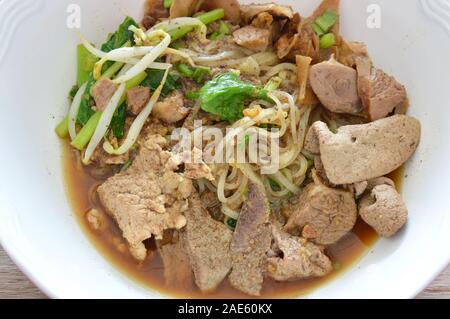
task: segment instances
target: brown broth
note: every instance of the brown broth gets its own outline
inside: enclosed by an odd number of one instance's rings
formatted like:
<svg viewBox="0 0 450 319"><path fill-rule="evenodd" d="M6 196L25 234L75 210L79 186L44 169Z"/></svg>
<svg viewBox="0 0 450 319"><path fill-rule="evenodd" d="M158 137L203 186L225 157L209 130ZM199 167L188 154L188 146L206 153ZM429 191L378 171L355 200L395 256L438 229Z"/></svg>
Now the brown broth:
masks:
<svg viewBox="0 0 450 319"><path fill-rule="evenodd" d="M162 261L154 248L150 251L149 256L145 262L139 263L134 260L129 253L125 242L118 227L104 212L97 200L95 195L95 189L102 181L91 177L88 171L80 164L78 152L72 149L68 142L63 142L63 166L68 197L78 220L82 228L99 252L119 269L138 283L171 297L182 298L247 298L248 296L236 291L225 281L216 292L207 295L200 293L194 283L187 287L167 286L164 281ZM286 283L279 283L272 280L265 281L261 298L286 298L302 296L308 293L335 278L340 274L350 269L361 257L365 255L377 240L378 236L373 230L359 219L352 232L336 244L327 248L327 253L335 265L335 271L326 277ZM101 230L92 230L85 217L86 213L93 208L99 210L102 214L103 221ZM404 172L403 167L390 175L400 189Z"/></svg>

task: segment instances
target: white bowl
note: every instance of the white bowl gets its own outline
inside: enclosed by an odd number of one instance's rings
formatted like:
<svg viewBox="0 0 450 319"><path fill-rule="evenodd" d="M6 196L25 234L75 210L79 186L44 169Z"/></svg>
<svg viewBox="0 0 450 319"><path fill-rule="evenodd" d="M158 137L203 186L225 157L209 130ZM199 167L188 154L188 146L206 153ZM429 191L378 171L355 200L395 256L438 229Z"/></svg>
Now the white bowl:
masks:
<svg viewBox="0 0 450 319"><path fill-rule="evenodd" d="M164 297L160 293L143 288L118 271L98 253L81 230L68 204L62 175L60 142L52 130L67 110L67 92L75 80L77 30L67 28L68 7L73 0L1 0L0 5L0 132L3 142L0 170L0 243L19 266L49 297L70 298L151 298ZM341 276L310 294L313 298L412 298L431 281L450 261L450 224L450 124L450 62L450 7L447 0L366 0L362 1L342 0L342 32L347 39L365 41L377 65L393 75L408 88L411 101L410 113L421 120L423 127L423 137L419 149L407 166L407 177L404 182L403 195L410 211L410 218L406 228L393 239L379 241L360 262ZM141 18L143 1L76 0L81 9L81 33L98 43L119 24L125 15ZM308 15L320 0L279 0L281 4L291 4L304 15ZM381 29L371 29L366 26L369 4L376 4L381 11Z"/></svg>

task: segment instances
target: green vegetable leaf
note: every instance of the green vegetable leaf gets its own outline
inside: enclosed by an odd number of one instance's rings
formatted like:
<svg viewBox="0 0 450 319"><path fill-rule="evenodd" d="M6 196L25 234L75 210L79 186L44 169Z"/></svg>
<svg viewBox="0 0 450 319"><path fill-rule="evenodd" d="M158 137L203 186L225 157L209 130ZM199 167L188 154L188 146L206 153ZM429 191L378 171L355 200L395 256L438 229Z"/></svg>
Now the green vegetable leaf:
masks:
<svg viewBox="0 0 450 319"><path fill-rule="evenodd" d="M93 100L90 94L90 92L92 88L96 81L95 80L92 73L90 73L88 77L86 90L82 97L79 110L77 119L77 123L83 126L88 122L91 117L95 112L92 108L93 102Z"/></svg>
<svg viewBox="0 0 450 319"><path fill-rule="evenodd" d="M227 224L231 229L235 229L237 224L237 220L230 218L227 220Z"/></svg>
<svg viewBox="0 0 450 319"><path fill-rule="evenodd" d="M120 47L124 46L126 42L131 41L133 42L134 38L134 33L128 30L130 26L134 26L139 27L135 20L130 17L126 17L125 19L119 27L118 30L109 37L108 41L101 46L101 50L105 52L109 52Z"/></svg>
<svg viewBox="0 0 450 319"><path fill-rule="evenodd" d="M212 80L206 83L200 91L201 104L201 108L205 111L218 116L223 120L234 121L241 119L243 116L243 111L245 107L245 100L252 98L260 98L266 95L265 91L250 83L244 82L238 79L238 74L230 72L219 76Z"/></svg>
<svg viewBox="0 0 450 319"><path fill-rule="evenodd" d="M104 52L109 52L115 49L121 48L128 42L134 44L134 33L128 29L131 26L139 27L135 20L127 16L120 26L119 26L117 31L112 34L108 39L106 43L101 46L101 50ZM102 73L108 69L115 62L109 61L104 64L102 69Z"/></svg>
<svg viewBox="0 0 450 319"><path fill-rule="evenodd" d="M124 132L126 117L126 106L124 102L121 106L119 106L114 115L112 119L110 127L113 133L116 138L120 139L124 137Z"/></svg>
<svg viewBox="0 0 450 319"><path fill-rule="evenodd" d="M163 70L149 69L145 72L147 72L147 76L145 80L141 84L141 86L148 87L154 92L159 86L164 76L165 71ZM180 89L181 85L179 82L179 77L173 74L169 74L167 78L166 82L162 90L161 95L162 97L166 97L175 90Z"/></svg>
<svg viewBox="0 0 450 319"><path fill-rule="evenodd" d="M269 183L272 190L275 191L280 191L281 189L280 185L279 185L278 181L274 180L276 179L268 178Z"/></svg>
<svg viewBox="0 0 450 319"><path fill-rule="evenodd" d="M75 97L75 96L79 89L78 85L74 85L71 89L69 93L69 97L68 95L70 101L72 102Z"/></svg>
<svg viewBox="0 0 450 319"><path fill-rule="evenodd" d="M78 62L77 81L78 86L82 86L88 79L90 73L93 71L95 63L98 61L98 58L88 51L83 44L79 44L77 48L77 58Z"/></svg>

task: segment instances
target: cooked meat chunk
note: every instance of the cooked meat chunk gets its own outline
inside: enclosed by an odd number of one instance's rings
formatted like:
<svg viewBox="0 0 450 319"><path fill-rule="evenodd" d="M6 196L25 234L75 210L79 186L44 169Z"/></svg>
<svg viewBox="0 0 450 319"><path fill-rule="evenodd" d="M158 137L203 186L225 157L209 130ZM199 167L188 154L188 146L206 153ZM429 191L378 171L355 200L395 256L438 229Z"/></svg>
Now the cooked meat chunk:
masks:
<svg viewBox="0 0 450 319"><path fill-rule="evenodd" d="M358 59L357 62L359 78L358 83L359 87L359 91L365 111L371 121L373 121L384 118L393 112L395 108L403 105L407 99L406 89L391 76L388 75L381 70L380 69L370 68L366 59Z"/></svg>
<svg viewBox="0 0 450 319"><path fill-rule="evenodd" d="M146 29L148 29L155 25L158 21L160 19L169 17L169 10L164 7L164 0L148 0L145 2L144 17L142 23Z"/></svg>
<svg viewBox="0 0 450 319"><path fill-rule="evenodd" d="M173 93L162 101L155 104L152 113L153 116L167 123L175 123L182 120L186 118L190 112L190 109L184 107L184 101L182 93L178 91L174 91Z"/></svg>
<svg viewBox="0 0 450 319"><path fill-rule="evenodd" d="M359 202L359 213L363 220L372 227L380 236L389 237L395 234L406 222L408 214L408 211L401 197L393 186L383 184L385 185L378 185L373 188L370 194L365 195Z"/></svg>
<svg viewBox="0 0 450 319"><path fill-rule="evenodd" d="M282 257L270 257L266 260L268 264L267 273L269 277L277 281L291 281L308 278L324 276L332 271L332 264L329 258L323 253L323 249L310 242L303 238L292 236L282 231L274 225L271 225L272 235L276 245L282 253Z"/></svg>
<svg viewBox="0 0 450 319"><path fill-rule="evenodd" d="M185 213L187 221L186 230L186 245L192 267L194 272L196 285L204 292L210 292L217 288L222 281L226 278L231 268L231 260L229 248L232 236L232 232L222 223L214 220L203 206L198 194L194 193L189 199L189 208Z"/></svg>
<svg viewBox="0 0 450 319"><path fill-rule="evenodd" d="M292 212L284 230L294 234L300 234L304 237L320 245L329 245L335 243L352 229L356 223L357 215L357 207L352 193L347 191L330 188L319 183L310 183L304 190L300 197L298 203L290 208Z"/></svg>
<svg viewBox="0 0 450 319"><path fill-rule="evenodd" d="M186 224L186 219L183 214L188 208L186 199L190 196L193 188L192 183L181 175L173 172L177 167L170 159L170 154L160 147L166 143L165 139L159 136L155 136L147 141L142 147L139 154L128 171L116 175L110 178L97 189L100 201L108 213L115 219L130 247L130 251L137 260L144 260L146 256L146 250L143 241L153 236L161 240L164 230L169 229L182 229Z"/></svg>
<svg viewBox="0 0 450 319"><path fill-rule="evenodd" d="M317 136L315 132L315 130L311 129L310 130L309 129L305 138L304 147L305 150L313 155L317 155L320 154L320 144Z"/></svg>
<svg viewBox="0 0 450 319"><path fill-rule="evenodd" d="M302 23L299 14L295 14L292 20L289 21L283 28L281 33L282 35L275 44L276 53L280 59L286 59L294 61L298 55L309 57L315 62L318 61L319 55L319 38L315 32L314 32L309 23Z"/></svg>
<svg viewBox="0 0 450 319"><path fill-rule="evenodd" d="M206 179L211 181L215 180L210 167L203 161L202 155L202 151L194 147L191 152L186 152L181 155L182 160L185 164L184 176L190 179L196 180L199 179Z"/></svg>
<svg viewBox="0 0 450 319"><path fill-rule="evenodd" d="M230 282L233 287L243 292L253 296L259 296L261 292L266 266L266 252L271 248L271 234L269 222L270 206L263 186L251 183L249 187L248 197L242 208L233 237L230 248L232 259L232 271L229 277Z"/></svg>
<svg viewBox="0 0 450 319"><path fill-rule="evenodd" d="M177 235L174 242L165 243L162 241L157 241L157 247L163 263L164 269L164 276L166 285L173 286L175 285L187 288L190 287L193 282L193 274L186 248L186 244L185 233L182 231L176 233Z"/></svg>
<svg viewBox="0 0 450 319"><path fill-rule="evenodd" d="M202 0L173 0L173 2L170 8L170 19L171 19L179 17L189 17L196 13L204 1Z"/></svg>
<svg viewBox="0 0 450 319"><path fill-rule="evenodd" d="M352 68L346 66L338 62L333 57L331 60L317 64L311 67L310 74L310 82L313 90L319 99L323 106L332 112L339 113L347 113L352 114L359 113L362 109L361 101L358 94L357 85L357 72Z"/></svg>
<svg viewBox="0 0 450 319"><path fill-rule="evenodd" d="M235 31L233 34L234 39L237 44L253 51L262 51L266 50L270 43L269 44L270 35L270 31L266 29L259 28L249 25Z"/></svg>
<svg viewBox="0 0 450 319"><path fill-rule="evenodd" d="M99 146L94 152L91 158L91 161L100 167L104 167L110 165L122 165L126 163L130 158L129 152L121 155L111 155L106 152L103 148L102 146Z"/></svg>
<svg viewBox="0 0 450 319"><path fill-rule="evenodd" d="M127 91L127 103L128 109L132 114L137 115L141 112L146 105L150 97L150 89L146 87L139 86L131 89Z"/></svg>
<svg viewBox="0 0 450 319"><path fill-rule="evenodd" d="M238 24L240 22L241 14L240 9L240 5L238 0L206 0L208 1L204 1L202 7L201 5L201 10L208 11L215 9L220 8L224 9L225 13L225 19L230 21L230 22Z"/></svg>
<svg viewBox="0 0 450 319"><path fill-rule="evenodd" d="M105 109L111 98L114 94L117 88L116 86L111 80L107 79L103 79L103 80L98 81L94 86L92 90L92 94L95 101L96 106L97 110L102 111Z"/></svg>
<svg viewBox="0 0 450 319"><path fill-rule="evenodd" d="M294 15L292 8L287 6L282 6L274 4L252 4L248 5L240 5L241 12L241 16L244 22L248 24L257 16L261 13L265 12L268 13L277 19L292 19Z"/></svg>
<svg viewBox="0 0 450 319"><path fill-rule="evenodd" d="M395 188L395 183L390 179L386 177L378 177L380 178L375 178L368 181L358 182L353 184L352 187L354 191L356 199L357 198L358 198L367 191L371 191L375 186L382 185L387 185L392 187Z"/></svg>
<svg viewBox="0 0 450 319"><path fill-rule="evenodd" d="M318 138L320 145L320 156L328 179L334 184L338 185L355 183L386 175L399 167L409 159L417 147L420 139L421 129L420 122L411 117L403 115L396 115L367 124L342 126L333 134L324 122L315 122L311 128Z"/></svg>

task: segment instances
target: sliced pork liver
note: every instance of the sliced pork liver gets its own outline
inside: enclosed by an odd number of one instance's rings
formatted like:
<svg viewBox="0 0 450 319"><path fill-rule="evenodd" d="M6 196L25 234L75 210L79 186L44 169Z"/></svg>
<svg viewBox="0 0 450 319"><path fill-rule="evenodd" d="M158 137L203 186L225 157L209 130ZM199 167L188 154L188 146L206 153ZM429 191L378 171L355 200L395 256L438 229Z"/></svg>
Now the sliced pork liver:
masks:
<svg viewBox="0 0 450 319"><path fill-rule="evenodd" d="M373 68L368 57L361 57L356 60L358 75L358 89L365 111L368 116L369 120L373 121L384 118L393 112L395 108L404 104L407 100L407 95L405 87L397 82L394 77L390 76L381 70Z"/></svg>
<svg viewBox="0 0 450 319"><path fill-rule="evenodd" d="M157 247L163 263L164 269L164 276L166 284L170 286L179 286L187 288L194 282L192 268L190 264L189 256L186 250L185 232L181 231L176 233L176 238L170 239L176 241L164 243L163 241L157 241Z"/></svg>
<svg viewBox="0 0 450 319"><path fill-rule="evenodd" d="M237 44L253 51L258 51L260 52L266 50L270 43L270 31L266 29L259 28L249 25L235 31L233 34L234 39Z"/></svg>
<svg viewBox="0 0 450 319"><path fill-rule="evenodd" d="M277 281L291 281L308 278L324 276L332 271L332 264L329 258L323 252L323 248L319 247L303 238L292 236L282 231L274 225L271 225L272 235L276 245L282 256L268 258L268 262L267 273L269 277Z"/></svg>
<svg viewBox="0 0 450 319"><path fill-rule="evenodd" d="M230 244L232 236L232 232L222 223L214 220L203 205L198 194L194 193L189 200L189 208L185 213L187 223L185 231L186 235L186 245L195 277L195 282L202 292L210 292L217 288L221 282L225 279L231 269Z"/></svg>
<svg viewBox="0 0 450 319"><path fill-rule="evenodd" d="M182 229L186 224L186 219L183 214L188 208L186 199L190 196L193 188L192 182L174 171L178 167L171 162L171 154L162 148L167 141L160 136L156 135L149 138L142 146L139 154L128 171L116 175L110 178L98 188L99 199L107 211L116 221L129 245L131 254L138 260L145 260L147 252L143 242L153 236L157 239L161 239L165 229Z"/></svg>
<svg viewBox="0 0 450 319"><path fill-rule="evenodd" d="M317 181L308 185L300 196L298 203L289 208L289 218L284 230L290 233L302 236L320 245L329 245L335 243L352 229L356 223L357 215L357 207L352 193L347 191L331 188L324 185Z"/></svg>
<svg viewBox="0 0 450 319"><path fill-rule="evenodd" d="M409 159L416 149L420 140L421 128L419 121L406 115L395 115L369 124L344 126L338 129L336 134L332 133L324 122L315 122L311 128L311 134L315 134L320 143L320 155L327 177L332 183L337 185L361 182L385 175L390 173L399 167Z"/></svg>
<svg viewBox="0 0 450 319"><path fill-rule="evenodd" d="M237 289L252 296L259 296L261 292L266 266L266 252L270 249L271 243L271 231L269 225L270 206L265 194L264 186L251 183L249 187L248 197L242 208L230 248L232 259L232 271L229 277L231 285Z"/></svg>
<svg viewBox="0 0 450 319"><path fill-rule="evenodd" d="M403 227L406 222L408 214L408 210L401 197L398 193L395 188L390 185L382 184L374 187L370 193L362 197L359 203L359 213L363 220L372 227L380 236L387 237L393 236L397 231Z"/></svg>

